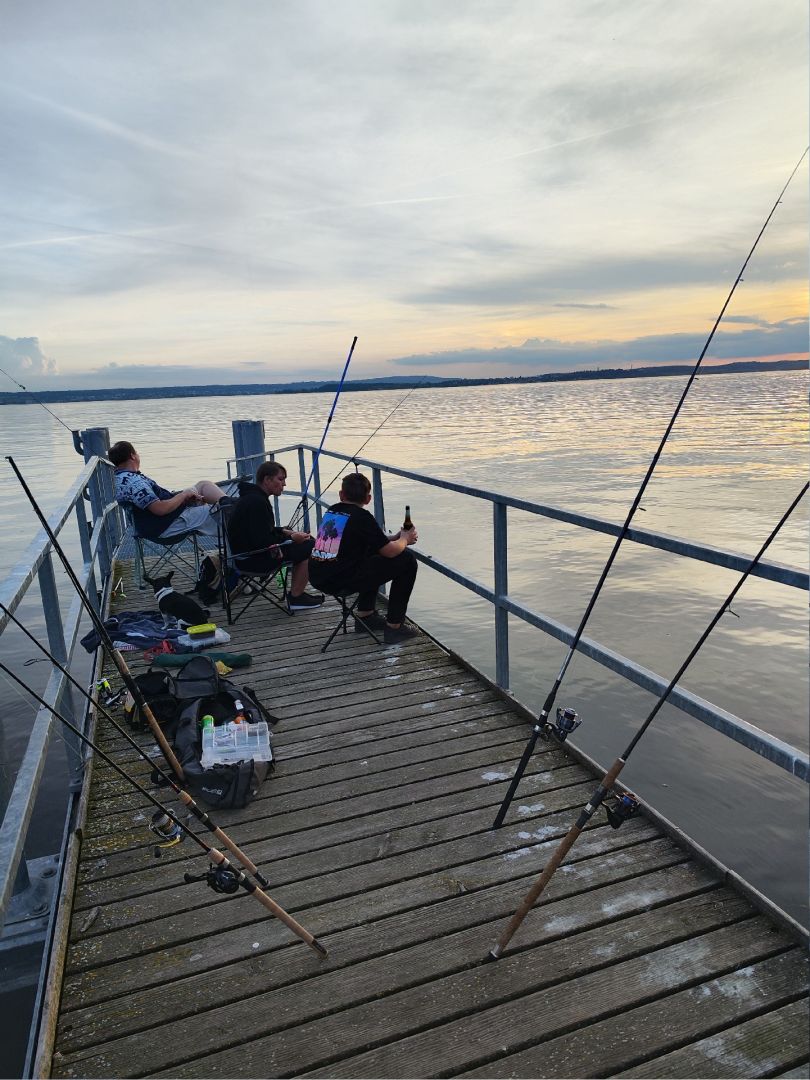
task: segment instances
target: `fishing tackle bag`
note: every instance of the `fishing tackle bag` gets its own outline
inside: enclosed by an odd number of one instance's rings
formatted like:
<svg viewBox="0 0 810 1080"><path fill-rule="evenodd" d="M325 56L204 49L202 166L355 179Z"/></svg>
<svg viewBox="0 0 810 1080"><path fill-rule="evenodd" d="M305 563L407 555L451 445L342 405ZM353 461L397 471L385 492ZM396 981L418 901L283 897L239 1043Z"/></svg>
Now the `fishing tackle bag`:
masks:
<svg viewBox="0 0 810 1080"><path fill-rule="evenodd" d="M185 775L184 785L191 794L220 809L240 809L253 799L273 767L272 752L270 761L255 761L251 758L228 764L218 764L206 768L201 763L202 747L201 722L203 716L212 715L216 725L229 723L237 714L236 701L240 702L243 710L253 722L266 721L269 727L278 721L258 699L252 687L239 687L229 679L219 676L211 659L204 655L197 655L187 662L174 678L174 687L181 704L179 715L170 730L174 751Z"/></svg>

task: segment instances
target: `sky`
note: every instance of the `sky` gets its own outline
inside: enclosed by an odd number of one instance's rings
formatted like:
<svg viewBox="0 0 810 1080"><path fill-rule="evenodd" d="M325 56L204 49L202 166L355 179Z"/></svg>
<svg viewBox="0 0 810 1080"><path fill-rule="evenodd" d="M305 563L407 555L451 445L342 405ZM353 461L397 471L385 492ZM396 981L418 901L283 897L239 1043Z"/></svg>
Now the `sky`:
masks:
<svg viewBox="0 0 810 1080"><path fill-rule="evenodd" d="M289 381L338 377L354 334L359 338L350 373L353 378L419 374L472 377L694 361L762 224L808 142L808 13L806 0L641 0L632 3L546 0L141 0L136 4L51 0L0 0L0 343L0 389L46 389ZM805 356L808 342L808 170L806 157L765 234L715 339L708 360Z"/></svg>

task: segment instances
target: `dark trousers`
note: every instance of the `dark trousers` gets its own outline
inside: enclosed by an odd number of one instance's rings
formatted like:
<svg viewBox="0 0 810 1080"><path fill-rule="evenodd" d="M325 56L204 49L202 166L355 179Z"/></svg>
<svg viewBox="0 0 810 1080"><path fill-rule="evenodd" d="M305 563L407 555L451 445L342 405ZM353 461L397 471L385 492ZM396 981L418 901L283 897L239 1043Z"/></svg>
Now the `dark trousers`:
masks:
<svg viewBox="0 0 810 1080"><path fill-rule="evenodd" d="M357 602L357 610L368 611L374 607L379 586L391 581L391 591L388 597L388 622L403 622L419 566L414 555L408 551L404 551L392 558L387 558L382 555L373 555L340 586L348 592L360 592L360 598Z"/></svg>
<svg viewBox="0 0 810 1080"><path fill-rule="evenodd" d="M248 573L267 574L279 569L285 563L296 565L308 559L314 546L314 540L310 539L302 542L294 542L278 548L272 548L268 551L244 557L235 554L236 567ZM272 556L271 552L277 552L276 557Z"/></svg>
<svg viewBox="0 0 810 1080"><path fill-rule="evenodd" d="M314 560L310 563L311 577L316 576L315 587L333 591L359 592L358 608L361 612L375 608L376 593L380 585L391 582L387 618L390 623L399 624L405 617L407 606L415 581L418 565L416 558L410 551L406 550L395 557L387 558L379 555L371 556L349 576L331 579L328 585L317 581L317 570L312 574Z"/></svg>

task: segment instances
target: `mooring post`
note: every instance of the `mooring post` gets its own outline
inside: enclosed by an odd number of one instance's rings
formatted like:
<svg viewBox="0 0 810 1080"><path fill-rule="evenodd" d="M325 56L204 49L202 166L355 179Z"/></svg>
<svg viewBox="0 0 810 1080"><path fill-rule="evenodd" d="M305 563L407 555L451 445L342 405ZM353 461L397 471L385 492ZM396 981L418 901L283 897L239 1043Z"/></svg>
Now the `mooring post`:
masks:
<svg viewBox="0 0 810 1080"><path fill-rule="evenodd" d="M252 481L258 466L266 459L264 422L259 420L234 420L232 424L233 438L236 461L236 476L249 476Z"/></svg>

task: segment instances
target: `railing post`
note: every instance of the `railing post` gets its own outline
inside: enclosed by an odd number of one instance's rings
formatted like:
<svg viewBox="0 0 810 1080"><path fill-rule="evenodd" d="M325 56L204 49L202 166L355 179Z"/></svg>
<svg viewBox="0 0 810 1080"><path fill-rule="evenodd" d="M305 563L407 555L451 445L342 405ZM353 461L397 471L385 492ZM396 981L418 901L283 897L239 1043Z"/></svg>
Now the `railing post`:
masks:
<svg viewBox="0 0 810 1080"><path fill-rule="evenodd" d="M496 684L504 689L509 689L510 671L509 658L508 613L501 605L500 600L508 595L507 509L504 503L493 502L494 549L495 632Z"/></svg>
<svg viewBox="0 0 810 1080"><path fill-rule="evenodd" d="M102 520L102 534L99 546L99 561L105 581L111 569L113 549L110 545L110 540L103 514L106 501L103 481L98 469L93 475L89 486L91 507L94 525ZM81 443L86 463L94 456L106 457L109 449L109 432L107 428L91 428L80 432Z"/></svg>
<svg viewBox="0 0 810 1080"><path fill-rule="evenodd" d="M265 437L264 422L259 420L234 420L232 424L233 439L236 461L236 471L239 476L247 475L252 480L258 467L265 459Z"/></svg>
<svg viewBox="0 0 810 1080"><path fill-rule="evenodd" d="M323 509L320 503L321 491L319 460L319 456L313 454L313 494L315 499L316 531L319 529L322 521Z"/></svg>
<svg viewBox="0 0 810 1080"><path fill-rule="evenodd" d="M385 530L385 517L381 471L377 468L372 468L372 487L373 497L374 517L381 529Z"/></svg>
<svg viewBox="0 0 810 1080"><path fill-rule="evenodd" d="M68 659L59 600L53 566L52 554L49 549L38 571L38 578L50 651L61 664L67 666ZM83 772L83 762L82 743L74 733L66 728L63 733L68 752L68 765L71 777L70 788L74 791L81 789ZM71 686L63 678L61 691L58 697L61 704L55 703L67 720L75 724L75 712Z"/></svg>
<svg viewBox="0 0 810 1080"><path fill-rule="evenodd" d="M307 478L305 460L305 452L303 447L299 446L297 451L299 467L299 479L300 477L299 489L302 493L301 502L303 521L303 531L310 532L309 497L304 498L304 493L307 482Z"/></svg>

